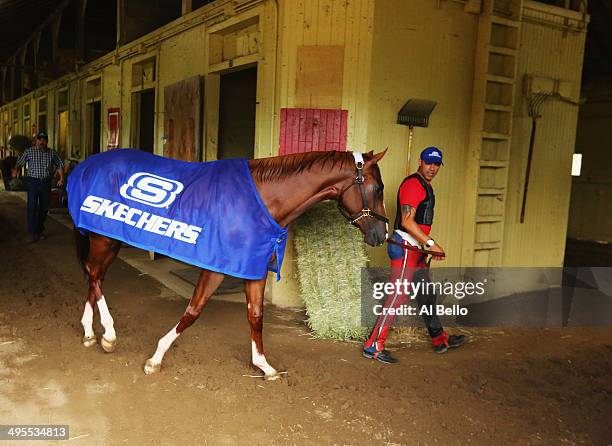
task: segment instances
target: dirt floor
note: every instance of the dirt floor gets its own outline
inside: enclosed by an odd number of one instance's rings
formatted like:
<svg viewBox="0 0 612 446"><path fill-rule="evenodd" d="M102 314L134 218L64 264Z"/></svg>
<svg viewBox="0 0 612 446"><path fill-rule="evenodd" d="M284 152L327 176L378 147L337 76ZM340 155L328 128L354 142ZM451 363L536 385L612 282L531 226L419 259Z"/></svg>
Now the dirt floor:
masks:
<svg viewBox="0 0 612 446"><path fill-rule="evenodd" d="M445 355L435 355L424 342L396 349L401 364L390 366L361 358L359 344L312 340L298 313L267 307L264 340L270 363L289 372L283 380L271 382L245 376L255 374L249 366L250 344L245 305L212 300L200 320L177 341L166 357L161 374L145 376L142 371L143 362L154 352L157 340L177 322L187 303L152 279L119 260L114 263L106 279L105 294L115 321L119 341L116 353L104 354L99 345L86 349L81 345L82 329L80 324L86 285L74 255L70 231L52 220L48 224L49 239L32 245L24 244L25 206L19 198L2 193L0 205L0 424L69 424L73 444L97 445L286 444L369 444L448 445L483 444L556 445L571 444L612 445L612 329L473 330L470 343ZM101 333L96 313L96 332Z"/></svg>

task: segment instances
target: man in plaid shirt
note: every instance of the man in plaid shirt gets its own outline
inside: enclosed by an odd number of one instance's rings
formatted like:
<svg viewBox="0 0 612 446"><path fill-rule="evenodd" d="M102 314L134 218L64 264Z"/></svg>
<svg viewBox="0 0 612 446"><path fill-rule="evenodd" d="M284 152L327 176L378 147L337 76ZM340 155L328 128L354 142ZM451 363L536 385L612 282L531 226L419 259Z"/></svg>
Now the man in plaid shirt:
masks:
<svg viewBox="0 0 612 446"><path fill-rule="evenodd" d="M44 224L48 211L51 188L51 182L56 172L60 175L58 185L63 187L64 181L63 162L56 151L48 148L48 135L41 130L36 137L36 146L26 149L17 160L13 176L17 176L19 169L27 163L27 220L29 236L27 242L32 243L45 238L44 231Z"/></svg>

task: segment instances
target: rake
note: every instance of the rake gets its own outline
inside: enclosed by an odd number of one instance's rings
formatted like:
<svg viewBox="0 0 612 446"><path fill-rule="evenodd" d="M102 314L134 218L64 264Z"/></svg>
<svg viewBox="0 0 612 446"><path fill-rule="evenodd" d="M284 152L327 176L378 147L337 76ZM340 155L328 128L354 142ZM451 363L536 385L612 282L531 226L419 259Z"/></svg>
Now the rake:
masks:
<svg viewBox="0 0 612 446"><path fill-rule="evenodd" d="M404 105L398 113L397 122L399 124L409 126L408 155L406 166L407 175L409 172L409 160L413 137L413 129L415 126L420 127L428 127L429 117L433 110L436 106L437 102L429 100L413 99L409 99Z"/></svg>

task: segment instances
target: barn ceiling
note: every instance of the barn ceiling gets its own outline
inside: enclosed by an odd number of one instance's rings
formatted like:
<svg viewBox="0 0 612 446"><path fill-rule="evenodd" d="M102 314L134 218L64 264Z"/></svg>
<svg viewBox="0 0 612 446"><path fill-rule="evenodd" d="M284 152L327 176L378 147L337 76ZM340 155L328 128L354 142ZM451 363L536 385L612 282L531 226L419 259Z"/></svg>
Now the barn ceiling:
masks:
<svg viewBox="0 0 612 446"><path fill-rule="evenodd" d="M4 62L30 37L31 33L45 21L65 0L0 0L0 63Z"/></svg>

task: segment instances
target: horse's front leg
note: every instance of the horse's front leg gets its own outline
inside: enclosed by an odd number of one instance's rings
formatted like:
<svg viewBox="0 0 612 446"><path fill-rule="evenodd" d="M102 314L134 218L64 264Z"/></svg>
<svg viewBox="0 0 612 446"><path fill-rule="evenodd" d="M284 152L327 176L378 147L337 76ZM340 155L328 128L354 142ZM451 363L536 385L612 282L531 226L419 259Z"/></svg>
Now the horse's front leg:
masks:
<svg viewBox="0 0 612 446"><path fill-rule="evenodd" d="M264 372L266 380L275 380L281 376L266 360L264 353L262 337L263 323L263 302L266 280L261 280L249 280L245 281L245 289L247 301L247 315L251 329L252 363Z"/></svg>
<svg viewBox="0 0 612 446"><path fill-rule="evenodd" d="M105 352L110 353L114 352L116 345L116 333L114 327L114 321L106 303L105 298L101 290L101 281L94 278L90 278L89 292L81 322L84 328L83 346L90 347L96 343L96 338L93 329L93 308L96 302L100 313L101 324L105 330L100 341Z"/></svg>
<svg viewBox="0 0 612 446"><path fill-rule="evenodd" d="M81 321L84 329L84 335L83 342L84 346L89 347L96 343L96 338L93 329L93 323L94 305L97 304L100 314L101 323L105 331L101 339L101 344L104 350L109 353L114 352L116 345L116 333L114 327L114 322L107 305L102 290L102 283L108 268L117 255L121 246L121 242L107 237L94 234L90 234L89 239L86 243L90 243L90 250L89 255L84 264L89 280L89 286L88 295Z"/></svg>
<svg viewBox="0 0 612 446"><path fill-rule="evenodd" d="M183 331L194 323L200 315L204 307L214 292L222 282L224 278L223 274L202 269L198 282L188 306L178 324L174 327L163 337L159 340L157 349L153 356L146 361L144 368L144 374L150 374L155 373L161 370L161 363L166 352Z"/></svg>

